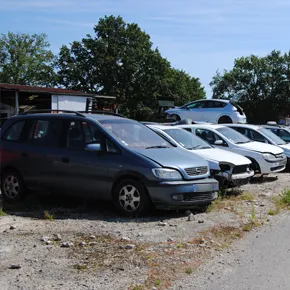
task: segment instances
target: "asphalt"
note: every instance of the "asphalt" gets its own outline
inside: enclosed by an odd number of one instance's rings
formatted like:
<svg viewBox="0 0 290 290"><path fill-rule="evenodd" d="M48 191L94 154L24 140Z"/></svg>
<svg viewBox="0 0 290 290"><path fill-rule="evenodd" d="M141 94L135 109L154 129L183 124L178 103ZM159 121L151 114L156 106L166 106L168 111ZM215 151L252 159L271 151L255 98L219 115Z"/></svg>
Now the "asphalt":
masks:
<svg viewBox="0 0 290 290"><path fill-rule="evenodd" d="M190 289L213 290L270 290L277 289L290 290L290 213L284 213L272 219L271 225L257 231L250 233L241 241L230 250L225 253L220 255L210 263L205 266L195 275L177 283L172 289L192 290Z"/></svg>

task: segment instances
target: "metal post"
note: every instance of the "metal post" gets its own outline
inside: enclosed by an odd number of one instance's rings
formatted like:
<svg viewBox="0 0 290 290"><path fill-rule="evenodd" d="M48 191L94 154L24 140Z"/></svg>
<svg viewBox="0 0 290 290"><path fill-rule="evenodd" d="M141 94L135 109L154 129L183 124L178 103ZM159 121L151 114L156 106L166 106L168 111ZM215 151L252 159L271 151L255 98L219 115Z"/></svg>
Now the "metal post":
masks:
<svg viewBox="0 0 290 290"><path fill-rule="evenodd" d="M18 91L15 91L15 114L18 114L19 112L19 95Z"/></svg>

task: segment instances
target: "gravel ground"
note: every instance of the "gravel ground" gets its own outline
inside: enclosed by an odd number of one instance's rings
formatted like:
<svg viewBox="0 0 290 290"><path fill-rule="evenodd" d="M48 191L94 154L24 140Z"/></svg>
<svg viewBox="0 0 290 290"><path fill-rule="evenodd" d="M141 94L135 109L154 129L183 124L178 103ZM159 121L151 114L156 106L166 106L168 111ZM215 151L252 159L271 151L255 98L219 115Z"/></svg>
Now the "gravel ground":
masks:
<svg viewBox="0 0 290 290"><path fill-rule="evenodd" d="M1 289L131 289L137 290L146 289L164 289L182 286L183 280L195 275L197 269L206 264L208 260L223 254L234 240L241 238L245 231L249 231L255 218L255 224L270 223L273 218L267 214L274 206L272 196L279 194L290 184L290 173L280 173L278 177L270 176L261 181L257 180L234 191L231 196L215 203L208 212L191 214L182 212L171 212L157 211L142 219L128 219L117 217L110 204L61 197L41 196L31 196L22 204L3 208L8 215L0 217L0 281Z"/></svg>

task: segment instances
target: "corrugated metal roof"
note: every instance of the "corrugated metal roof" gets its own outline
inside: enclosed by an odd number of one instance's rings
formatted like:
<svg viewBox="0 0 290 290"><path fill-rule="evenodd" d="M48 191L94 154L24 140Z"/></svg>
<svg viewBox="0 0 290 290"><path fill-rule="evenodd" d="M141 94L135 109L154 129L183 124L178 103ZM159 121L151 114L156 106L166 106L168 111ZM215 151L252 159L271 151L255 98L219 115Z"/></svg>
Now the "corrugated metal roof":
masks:
<svg viewBox="0 0 290 290"><path fill-rule="evenodd" d="M51 88L43 87L31 86L12 84L0 83L0 89L13 90L21 92L41 93L55 94L64 95L86 96L97 96L94 94L90 94L78 91L65 89L57 88Z"/></svg>

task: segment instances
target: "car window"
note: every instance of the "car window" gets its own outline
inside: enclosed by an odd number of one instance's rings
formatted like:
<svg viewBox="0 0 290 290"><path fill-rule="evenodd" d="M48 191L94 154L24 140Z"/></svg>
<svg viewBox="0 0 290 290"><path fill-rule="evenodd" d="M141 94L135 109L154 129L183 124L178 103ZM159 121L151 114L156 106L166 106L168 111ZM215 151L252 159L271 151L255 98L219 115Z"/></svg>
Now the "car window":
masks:
<svg viewBox="0 0 290 290"><path fill-rule="evenodd" d="M250 139L252 139L252 136L250 132L247 128L237 127L230 127L233 129L237 131L243 135Z"/></svg>
<svg viewBox="0 0 290 290"><path fill-rule="evenodd" d="M87 144L97 143L101 144L103 134L99 128L97 126L84 121L71 121L69 123L67 137L67 147L71 149L80 150L84 150Z"/></svg>
<svg viewBox="0 0 290 290"><path fill-rule="evenodd" d="M269 130L268 130L265 128L260 128L257 130L266 136L276 145L284 145L287 143L284 140L279 137Z"/></svg>
<svg viewBox="0 0 290 290"><path fill-rule="evenodd" d="M117 138L118 138L121 143L130 148L139 149L152 149L169 148L174 146L168 142L146 126L136 121L125 119L105 119L99 121L104 127L107 130Z"/></svg>
<svg viewBox="0 0 290 290"><path fill-rule="evenodd" d="M222 102L216 101L204 101L204 108L212 108L214 109L218 108L222 108L226 106L227 104Z"/></svg>
<svg viewBox="0 0 290 290"><path fill-rule="evenodd" d="M287 130L281 129L271 128L270 130L275 134L285 141L286 142L290 142L290 132L286 131Z"/></svg>
<svg viewBox="0 0 290 290"><path fill-rule="evenodd" d="M251 139L254 141L266 143L269 143L267 139L261 134L257 132L254 130L249 130L251 134Z"/></svg>
<svg viewBox="0 0 290 290"><path fill-rule="evenodd" d="M178 129L163 129L164 133L165 132L171 137L179 144L183 147L189 150L200 149L206 149L211 148L205 141L200 138L199 138L191 133L184 131L186 130Z"/></svg>
<svg viewBox="0 0 290 290"><path fill-rule="evenodd" d="M215 141L219 140L223 141L223 143L227 145L227 142L217 134L211 131L212 130L202 129L196 129L196 135L209 143L209 144L214 145Z"/></svg>
<svg viewBox="0 0 290 290"><path fill-rule="evenodd" d="M233 129L234 128L226 127L221 127L216 129L219 133L232 142L236 144L242 144L251 142L251 140L247 138L247 137Z"/></svg>
<svg viewBox="0 0 290 290"><path fill-rule="evenodd" d="M15 142L20 141L22 131L24 127L25 121L19 121L15 123L7 130L7 131L4 137L4 140L9 141L13 141Z"/></svg>
<svg viewBox="0 0 290 290"><path fill-rule="evenodd" d="M188 105L187 106L188 109L190 109L203 108L204 107L204 103L206 102L202 101L196 101L198 102L194 102Z"/></svg>
<svg viewBox="0 0 290 290"><path fill-rule="evenodd" d="M181 128L184 129L186 131L190 132L191 134L192 132L191 128Z"/></svg>
<svg viewBox="0 0 290 290"><path fill-rule="evenodd" d="M32 144L45 147L59 147L60 145L61 140L62 120L58 120L57 119L53 120L35 120L32 127L29 135L29 139Z"/></svg>

